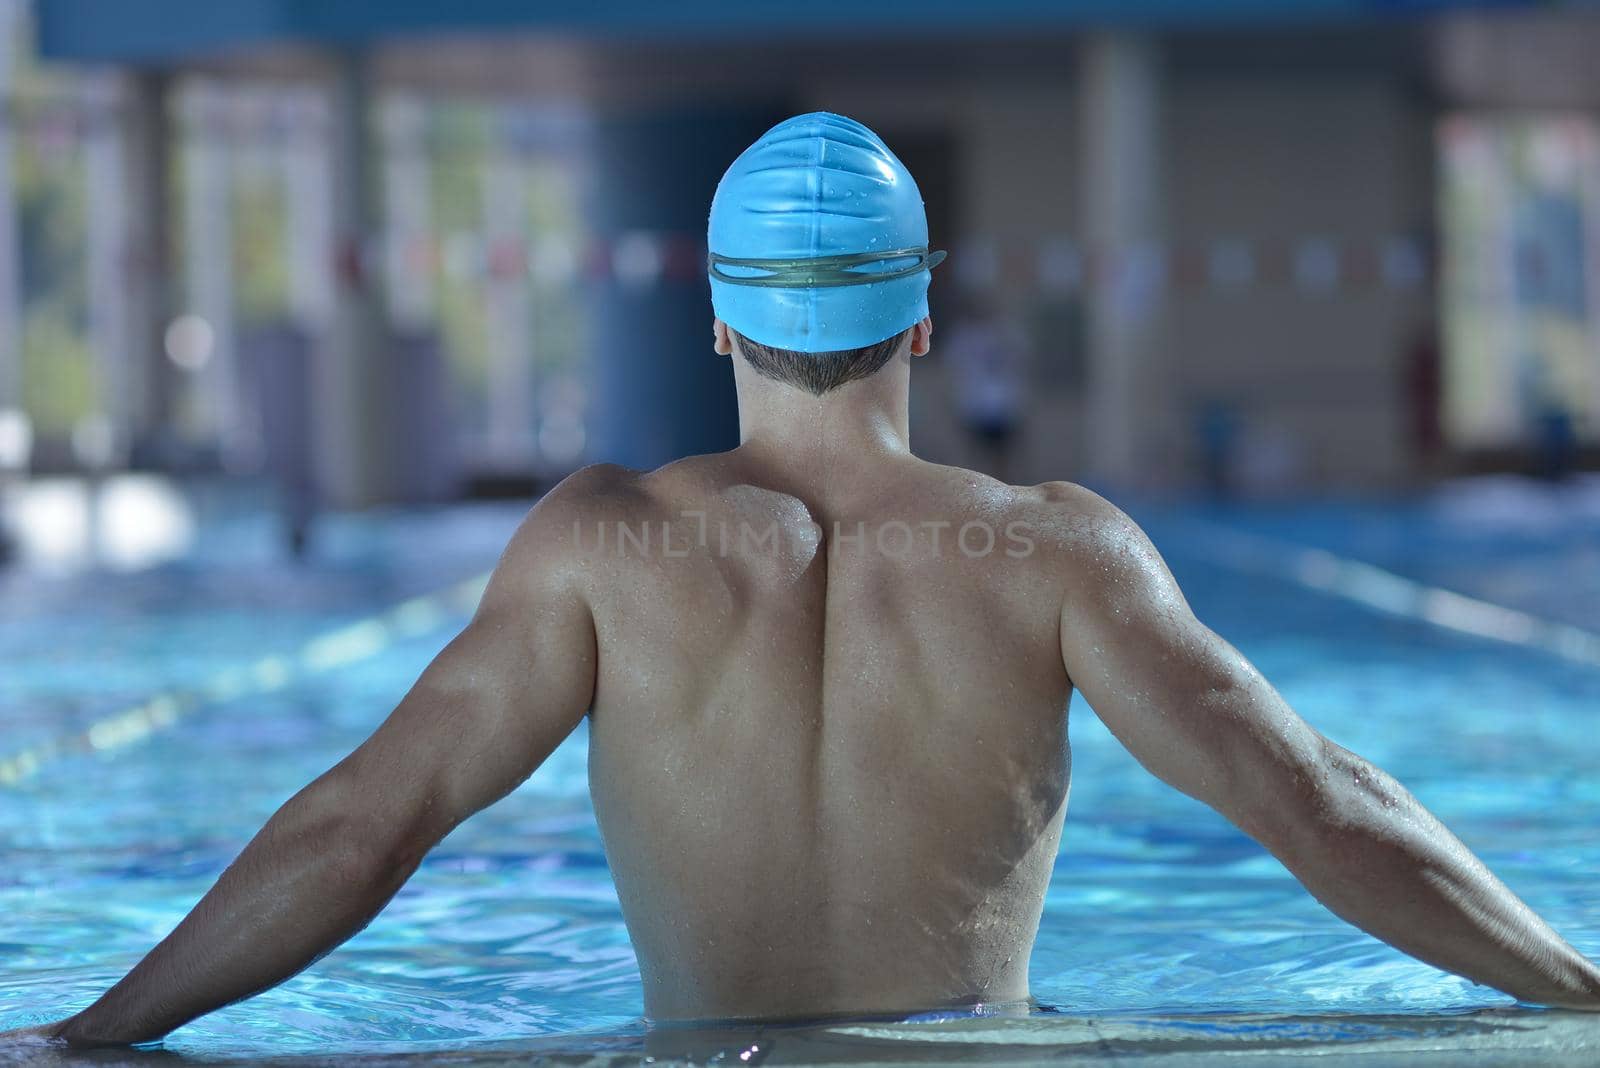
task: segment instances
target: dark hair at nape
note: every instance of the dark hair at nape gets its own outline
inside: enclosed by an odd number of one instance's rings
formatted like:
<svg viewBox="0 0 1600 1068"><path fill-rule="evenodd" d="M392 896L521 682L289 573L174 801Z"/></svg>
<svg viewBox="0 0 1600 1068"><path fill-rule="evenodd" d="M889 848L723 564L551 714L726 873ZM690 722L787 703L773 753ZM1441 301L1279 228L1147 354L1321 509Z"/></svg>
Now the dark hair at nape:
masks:
<svg viewBox="0 0 1600 1068"><path fill-rule="evenodd" d="M819 396L842 385L874 374L889 362L912 329L908 328L884 340L859 348L813 353L807 353L773 347L751 340L729 327L729 333L750 367L762 376L797 387Z"/></svg>

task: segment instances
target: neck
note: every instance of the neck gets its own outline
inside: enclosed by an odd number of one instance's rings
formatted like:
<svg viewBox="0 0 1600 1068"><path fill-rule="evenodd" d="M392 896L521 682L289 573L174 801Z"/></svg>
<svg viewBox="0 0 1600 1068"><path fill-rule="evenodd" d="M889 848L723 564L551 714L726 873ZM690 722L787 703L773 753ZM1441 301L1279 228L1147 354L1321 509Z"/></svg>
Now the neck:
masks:
<svg viewBox="0 0 1600 1068"><path fill-rule="evenodd" d="M739 396L741 451L774 466L794 472L826 473L835 477L855 468L861 460L909 454L908 407L908 366L899 358L869 377L845 385L820 396L761 377L740 365L736 373Z"/></svg>

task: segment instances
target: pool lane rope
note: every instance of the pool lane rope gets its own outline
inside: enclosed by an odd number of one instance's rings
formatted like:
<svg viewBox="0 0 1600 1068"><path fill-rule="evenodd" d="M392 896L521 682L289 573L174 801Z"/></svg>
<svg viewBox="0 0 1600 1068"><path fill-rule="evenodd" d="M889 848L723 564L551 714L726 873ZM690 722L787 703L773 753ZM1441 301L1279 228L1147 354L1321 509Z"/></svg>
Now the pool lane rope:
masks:
<svg viewBox="0 0 1600 1068"><path fill-rule="evenodd" d="M1205 559L1236 571L1278 579L1386 614L1465 635L1534 650L1589 667L1600 667L1600 633L1410 579L1371 564L1329 552L1196 519L1187 524L1198 532Z"/></svg>
<svg viewBox="0 0 1600 1068"><path fill-rule="evenodd" d="M292 654L276 654L222 670L194 687L161 692L140 703L102 717L80 731L44 741L0 760L0 786L17 786L51 762L64 757L119 749L143 740L175 724L196 711L211 705L278 692L297 682L374 657L399 641L436 631L454 616L469 615L475 610L488 581L487 572L433 593L412 597L383 612L341 626L310 639Z"/></svg>

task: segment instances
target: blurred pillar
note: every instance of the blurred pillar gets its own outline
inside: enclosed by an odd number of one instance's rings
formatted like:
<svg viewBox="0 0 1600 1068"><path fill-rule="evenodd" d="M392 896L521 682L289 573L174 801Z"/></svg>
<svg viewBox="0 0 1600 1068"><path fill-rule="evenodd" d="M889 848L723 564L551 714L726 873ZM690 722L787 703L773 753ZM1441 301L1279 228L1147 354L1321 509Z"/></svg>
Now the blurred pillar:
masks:
<svg viewBox="0 0 1600 1068"><path fill-rule="evenodd" d="M257 391L263 459L278 480L290 546L298 556L307 545L310 524L320 499L316 458L323 453L316 435L316 392L312 385L314 369L327 363L325 357L336 302L333 277L330 153L327 146L327 103L318 93L297 91L279 100L285 133L280 157L285 204L285 256L289 272L287 307L290 322L258 332L249 367Z"/></svg>
<svg viewBox="0 0 1600 1068"><path fill-rule="evenodd" d="M88 327L96 374L95 409L79 458L94 465L120 465L124 461L134 416L132 383L138 380L131 375L125 266L127 258L128 212L121 185L125 169L122 133L116 118L123 104L122 80L115 74L100 74L91 78L85 98L89 119L84 153L88 254Z"/></svg>
<svg viewBox="0 0 1600 1068"><path fill-rule="evenodd" d="M174 308L170 238L170 123L167 109L170 78L165 71L147 70L133 73L126 98L123 185L128 209L123 284L126 295L128 351L125 364L130 392L130 431L136 443L151 446L164 436L174 408L175 372L165 354L164 336Z"/></svg>
<svg viewBox="0 0 1600 1068"><path fill-rule="evenodd" d="M1083 226L1093 265L1087 303L1089 463L1091 477L1115 484L1143 483L1157 478L1168 459L1156 454L1172 423L1161 364L1161 331L1165 290L1165 247L1163 239L1161 72L1158 44L1150 34L1109 31L1091 35L1085 43L1082 67L1083 131Z"/></svg>
<svg viewBox="0 0 1600 1068"><path fill-rule="evenodd" d="M19 417L6 417L7 411L20 410L22 397L21 367L23 334L21 312L19 237L13 171L13 149L17 112L14 97L14 62L20 19L20 7L11 0L0 0L0 423ZM0 456L0 466L4 465L6 457Z"/></svg>
<svg viewBox="0 0 1600 1068"><path fill-rule="evenodd" d="M331 220L335 249L335 301L329 350L324 353L316 378L316 437L321 465L319 481L333 504L358 508L390 499L395 487L390 427L392 387L385 377L384 344L386 332L381 276L373 253L382 228L369 117L371 110L371 77L366 55L353 49L338 55L330 110Z"/></svg>
<svg viewBox="0 0 1600 1068"><path fill-rule="evenodd" d="M289 548L297 557L306 550L317 501L314 468L317 452L311 429L312 415L307 406L312 393L309 380L313 361L314 341L299 324L277 322L247 331L240 340L241 366L252 382L260 428L260 457L263 468L274 481L278 495L279 508Z"/></svg>
<svg viewBox="0 0 1600 1068"><path fill-rule="evenodd" d="M415 93L391 95L383 105L384 149L384 179L387 238L384 244L385 276L390 318L399 330L411 335L431 327L435 319L435 283L430 235L432 182L428 140L429 115L425 100Z"/></svg>
<svg viewBox="0 0 1600 1068"><path fill-rule="evenodd" d="M203 366L195 368L204 397L200 428L214 439L225 463L235 458L241 439L235 346L231 162L234 101L231 91L215 83L192 83L183 95L186 128L184 142L184 226L186 313L200 318L211 328L211 353Z"/></svg>
<svg viewBox="0 0 1600 1068"><path fill-rule="evenodd" d="M320 337L331 323L335 301L333 275L331 201L332 182L327 141L327 109L321 98L297 92L283 104L287 138L281 155L286 206L286 255L289 267L288 292L289 313L297 327L313 337Z"/></svg>
<svg viewBox="0 0 1600 1068"><path fill-rule="evenodd" d="M512 142L515 120L515 109L509 105L500 108L493 141L484 170L482 200L487 248L488 273L486 309L488 344L488 396L487 459L494 470L512 472L531 470L534 460L532 307L526 253L529 222L527 190L528 176L524 161Z"/></svg>
<svg viewBox="0 0 1600 1068"><path fill-rule="evenodd" d="M730 448L738 442L737 409L731 367L712 351L710 293L704 265L704 238L711 197L727 165L784 114L762 108L683 105L667 110L597 115L590 130L588 215L597 245L590 307L592 459L648 468L687 454Z"/></svg>

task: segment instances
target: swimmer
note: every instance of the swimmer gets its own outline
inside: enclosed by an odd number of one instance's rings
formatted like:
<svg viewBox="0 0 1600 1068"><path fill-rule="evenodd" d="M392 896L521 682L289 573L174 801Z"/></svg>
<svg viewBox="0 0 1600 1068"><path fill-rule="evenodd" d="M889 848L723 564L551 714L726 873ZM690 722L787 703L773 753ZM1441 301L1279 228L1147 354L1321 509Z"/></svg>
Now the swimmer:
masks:
<svg viewBox="0 0 1600 1068"><path fill-rule="evenodd" d="M733 162L714 195L709 230L713 351L728 360L738 388L741 444L646 472L596 465L570 476L532 509L498 563L476 614L369 739L286 803L172 933L95 1004L30 1034L84 1046L151 1042L203 1014L283 982L368 925L446 833L526 780L586 715L590 720L590 790L642 979L647 1016L658 1024L897 1016L1027 1000L1029 960L1061 834L1070 776L1066 710L1076 690L1149 772L1219 811L1279 859L1331 911L1409 954L1534 1004L1600 1010L1600 971L1532 912L1393 778L1305 723L1235 649L1197 620L1147 536L1106 500L1067 482L1020 487L916 458L907 437L908 375L934 342L925 293L936 262L915 181L870 129L821 112L782 122Z"/></svg>

